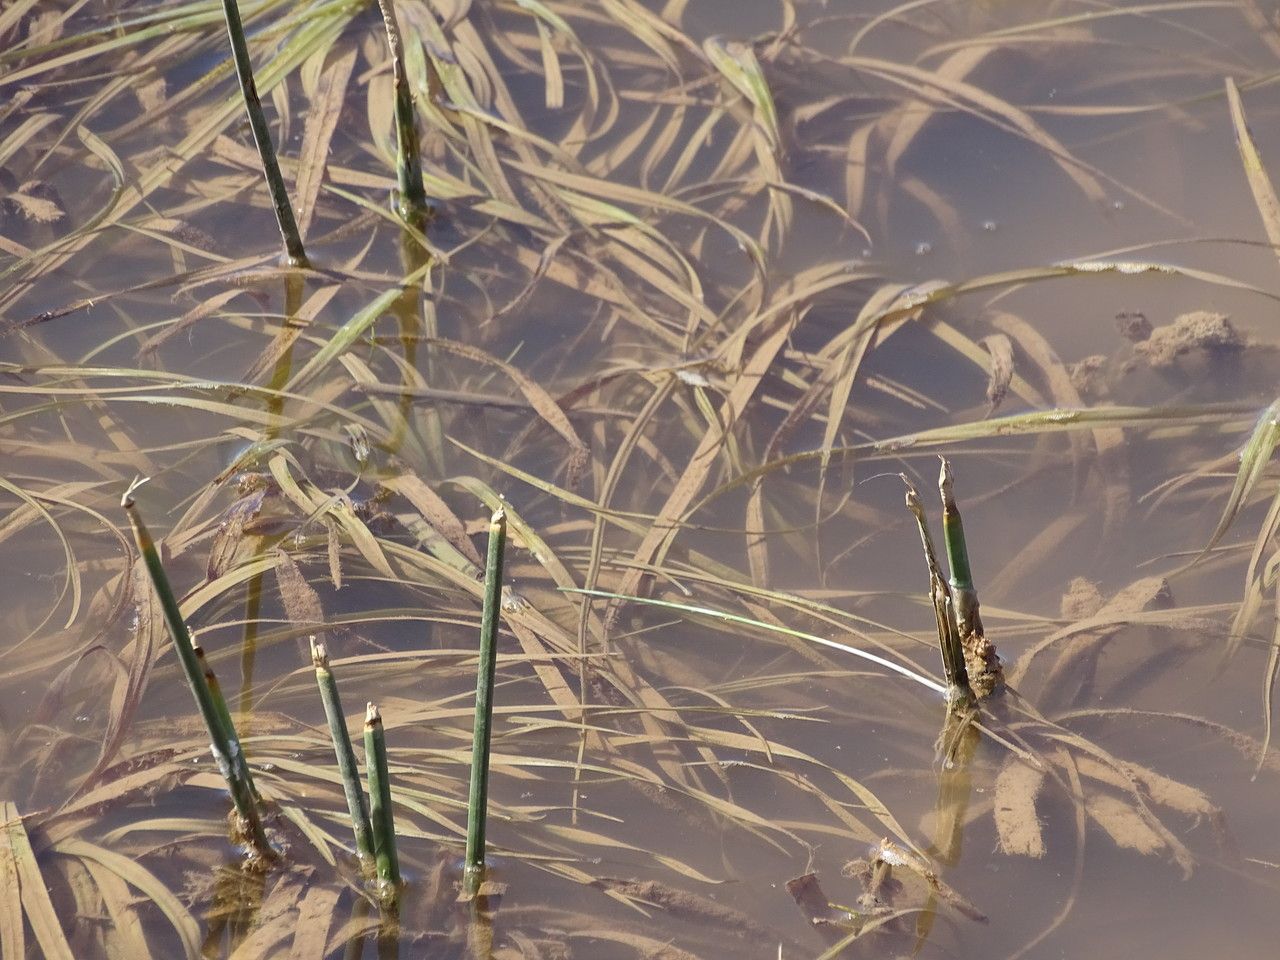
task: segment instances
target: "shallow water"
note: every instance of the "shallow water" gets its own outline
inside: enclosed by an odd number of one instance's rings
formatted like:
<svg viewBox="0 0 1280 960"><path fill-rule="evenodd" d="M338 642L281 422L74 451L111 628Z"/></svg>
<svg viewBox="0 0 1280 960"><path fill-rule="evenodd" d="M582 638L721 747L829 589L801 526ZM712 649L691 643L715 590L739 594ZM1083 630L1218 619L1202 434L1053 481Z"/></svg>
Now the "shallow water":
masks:
<svg viewBox="0 0 1280 960"><path fill-rule="evenodd" d="M389 64L377 9L363 4L246 5L262 91L296 205L320 177L308 239L313 271L280 270L277 233L230 72L217 5L75 5L58 0L0 11L1 191L0 446L5 458L0 555L8 638L0 647L0 798L35 850L31 862L7 825L24 892L42 877L72 956L341 957L1011 957L1265 955L1276 938L1275 750L1262 757L1275 601L1256 575L1275 550L1264 523L1276 480L1267 474L1206 557L1254 421L1275 397L1277 264L1237 148L1223 78L1234 77L1262 159L1280 156L1274 124L1280 33L1251 1L1147 5L947 3L400 4L431 189L443 198L424 236L434 265L326 360L335 333L424 261L385 204L395 181ZM936 454L953 461L986 626L1016 690L983 710L983 732L951 767L934 750L945 715L920 545L895 474L910 474L934 519ZM253 762L285 864L262 877L244 873L221 824L229 807L147 586L136 579L119 494L136 473L154 478L139 496L197 639L209 652ZM330 646L349 715L376 699L386 719L406 880L397 932L365 909L306 645L317 634ZM490 837L504 891L489 925L454 903L464 824L479 590L473 565L499 495L514 513L507 616L501 640ZM863 889L842 871L883 836L922 858L939 887L897 866L863 936L847 944ZM788 627L892 659L924 684L811 641L671 607L585 603L568 586L634 593ZM1230 345L1158 355L1161 329L1192 310L1229 315ZM61 954L25 898L0 928L29 957ZM812 871L836 910L816 927L787 893L787 882ZM988 401L991 356L1009 345L1014 377L995 410ZM327 83L338 115L327 151L313 147ZM1117 315L1146 317L1156 339L1135 346L1117 330ZM1030 818L1014 777L1046 769ZM915 312L893 298L936 290L962 284ZM1232 620L1251 589L1259 607L1233 642ZM1017 415L1053 407L1095 412L1033 422ZM1094 601L1062 602L1081 576L1096 586ZM1102 357L1092 382L1070 373L1086 357ZM747 82L757 62L771 100Z"/></svg>

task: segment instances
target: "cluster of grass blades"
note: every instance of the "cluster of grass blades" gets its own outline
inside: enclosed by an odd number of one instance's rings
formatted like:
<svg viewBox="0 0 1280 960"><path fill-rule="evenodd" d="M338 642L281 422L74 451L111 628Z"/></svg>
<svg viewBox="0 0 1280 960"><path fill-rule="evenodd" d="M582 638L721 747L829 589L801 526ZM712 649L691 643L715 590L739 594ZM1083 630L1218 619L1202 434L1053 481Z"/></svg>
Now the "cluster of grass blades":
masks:
<svg viewBox="0 0 1280 960"><path fill-rule="evenodd" d="M1095 846L1129 851L1136 889L1159 857L1200 884L1265 891L1276 854L1260 842L1234 860L1222 810L1194 763L1274 779L1269 689L1280 658L1265 617L1277 584L1276 411L1266 341L1160 357L1153 346L1177 331L1157 309L1233 310L1241 330L1275 306L1272 248L1187 234L1165 183L1136 176L1111 143L1163 155L1163 137L1201 136L1238 151L1267 239L1280 237L1274 192L1244 112L1265 114L1275 51L1231 43L1228 20L1268 38L1253 1L1043 10L948 2L857 8L783 1L743 10L674 2L430 2L12 3L0 10L0 486L0 561L30 575L0 651L0 877L2 955L347 958L369 953L479 958L943 955L1034 954L1085 933ZM957 143L1010 159L1075 226L1034 239L974 204L931 161L991 178ZM938 452L964 477L972 561L945 471L940 553L914 490ZM1213 676L1265 675L1263 724L1239 724L1211 698ZM146 474L159 550L138 520L136 548L119 521L119 490ZM1110 314L1146 306L1159 330L1140 348L1112 334ZM367 712L364 784L334 678ZM887 471L908 478L910 518L867 477ZM927 555L930 593L920 595L916 531ZM1224 572L1244 595L1215 602ZM1152 236L1117 204L1165 226ZM287 253L262 239L275 216ZM243 824L228 838L226 792ZM1108 69L1076 70L1084 50Z"/></svg>

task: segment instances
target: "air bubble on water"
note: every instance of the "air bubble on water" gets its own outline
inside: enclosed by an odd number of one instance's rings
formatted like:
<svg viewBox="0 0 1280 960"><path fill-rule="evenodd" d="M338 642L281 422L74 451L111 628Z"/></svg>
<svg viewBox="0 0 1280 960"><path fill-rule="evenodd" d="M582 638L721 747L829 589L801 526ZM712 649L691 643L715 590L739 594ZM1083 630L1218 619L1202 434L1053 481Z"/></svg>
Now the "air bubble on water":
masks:
<svg viewBox="0 0 1280 960"><path fill-rule="evenodd" d="M1112 202L1111 206L1113 210L1119 212L1125 210L1125 204L1123 200L1117 199Z"/></svg>
<svg viewBox="0 0 1280 960"><path fill-rule="evenodd" d="M997 223L993 220L989 219L982 222L982 229L986 232L995 232L997 228Z"/></svg>
<svg viewBox="0 0 1280 960"><path fill-rule="evenodd" d="M932 244L926 241L922 241L915 246L915 253L920 256L929 255L932 251Z"/></svg>

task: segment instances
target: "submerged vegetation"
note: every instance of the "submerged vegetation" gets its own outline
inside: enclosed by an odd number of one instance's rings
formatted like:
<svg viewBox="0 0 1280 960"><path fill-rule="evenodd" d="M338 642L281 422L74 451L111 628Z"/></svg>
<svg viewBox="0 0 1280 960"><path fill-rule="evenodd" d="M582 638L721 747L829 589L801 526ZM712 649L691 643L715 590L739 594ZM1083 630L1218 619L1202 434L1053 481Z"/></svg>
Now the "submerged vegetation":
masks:
<svg viewBox="0 0 1280 960"><path fill-rule="evenodd" d="M6 957L462 958L984 957L1156 949L1150 930L1206 950L1232 929L1238 953L1261 956L1278 935L1272 687L1280 662L1275 301L1280 298L1274 123L1280 34L1253 0L1181 0L1157 5L777 2L755 4L554 0L197 0L187 3L10 0L0 15L0 548L7 618L0 650L0 955ZM942 564L920 494L941 453ZM361 758L336 689L368 705Z"/></svg>

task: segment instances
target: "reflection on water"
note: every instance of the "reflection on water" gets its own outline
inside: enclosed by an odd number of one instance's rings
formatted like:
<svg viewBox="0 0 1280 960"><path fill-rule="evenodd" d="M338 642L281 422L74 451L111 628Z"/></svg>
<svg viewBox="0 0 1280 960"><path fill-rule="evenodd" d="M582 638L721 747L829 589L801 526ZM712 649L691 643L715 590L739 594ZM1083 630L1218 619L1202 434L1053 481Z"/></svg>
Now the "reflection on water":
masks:
<svg viewBox="0 0 1280 960"><path fill-rule="evenodd" d="M1234 77L1263 160L1280 163L1274 76L1280 33L1255 0L1150 5L915 3L400 3L437 218L417 237L395 221L391 71L373 4L270 2L247 9L262 90L296 204L310 198L309 271L281 269L271 213L225 61L217 6L55 1L0 10L0 451L0 565L8 630L0 648L0 789L18 905L25 955L62 955L33 890L43 884L72 956L365 957L1079 956L1263 954L1276 937L1275 752L1265 748L1275 606L1274 478L1267 444L1241 510L1208 552L1257 416L1275 399L1277 265L1233 133L1224 79ZM227 804L115 503L133 475L152 475L144 504L192 627L229 693L287 867L246 871L220 826ZM986 624L1014 688L974 717L946 717L924 565L898 472L929 493L940 452L954 462ZM305 652L309 636L325 639L349 705L375 699L386 717L407 885L395 918L371 904L352 859L345 810ZM499 669L491 835L505 888L475 902L458 901L483 519L503 497L515 539ZM701 611L588 598L576 589L644 595ZM892 660L898 674L807 635Z"/></svg>

